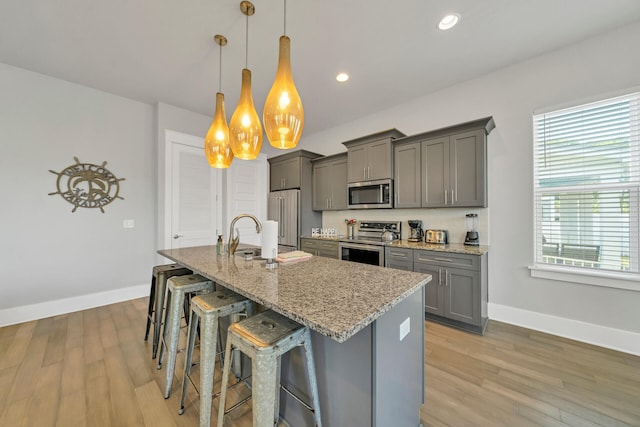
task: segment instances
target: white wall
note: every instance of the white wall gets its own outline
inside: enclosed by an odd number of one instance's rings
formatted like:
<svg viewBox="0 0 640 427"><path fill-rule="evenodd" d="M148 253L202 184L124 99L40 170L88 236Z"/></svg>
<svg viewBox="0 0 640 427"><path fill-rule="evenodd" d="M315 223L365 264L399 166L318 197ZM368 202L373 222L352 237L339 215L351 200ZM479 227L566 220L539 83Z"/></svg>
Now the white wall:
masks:
<svg viewBox="0 0 640 427"><path fill-rule="evenodd" d="M582 331L595 329L600 333L631 331L636 340L635 348L640 352L640 306L640 292L531 278L527 267L533 263L532 144L532 112L536 109L605 94L640 85L640 55L636 54L640 41L640 24L636 24L493 73L356 121L347 125L303 138L302 147L325 155L345 151L341 141L394 127L409 135L489 116L494 116L496 127L489 137L488 153L489 177L489 289L490 313L514 322L549 330L554 327L541 327L545 320L554 319L563 324L564 330L550 331L580 338ZM337 214L324 214L331 224L344 217L345 211Z"/></svg>
<svg viewBox="0 0 640 427"><path fill-rule="evenodd" d="M2 196L0 218L3 230L0 246L0 325L10 323L15 308L41 303L48 303L39 312L41 317L73 309L74 303L69 300L82 295L97 294L95 305L109 299L127 298L128 292L119 290L148 284L153 260L155 229L155 193L153 145L153 110L152 106L6 65L0 63L0 192ZM125 200L116 200L104 208L104 214L98 209L79 208L72 214L73 206L58 195L52 196L47 194L56 191L56 176L48 170L59 172L74 162L74 155L82 162L97 164L107 161L106 168L122 179L120 194ZM123 219L134 219L135 229L123 229Z"/></svg>

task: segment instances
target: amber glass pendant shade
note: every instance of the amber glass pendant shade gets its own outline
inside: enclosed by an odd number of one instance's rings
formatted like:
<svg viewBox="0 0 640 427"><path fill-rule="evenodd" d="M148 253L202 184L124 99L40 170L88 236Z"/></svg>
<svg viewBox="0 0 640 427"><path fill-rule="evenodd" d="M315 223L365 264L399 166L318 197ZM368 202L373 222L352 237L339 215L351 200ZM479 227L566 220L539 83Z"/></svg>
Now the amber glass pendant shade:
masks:
<svg viewBox="0 0 640 427"><path fill-rule="evenodd" d="M288 149L296 147L301 137L304 126L304 112L301 99L294 84L290 61L290 38L282 35L279 42L279 58L277 71L274 83L266 99L263 114L265 132L272 146L281 149Z"/></svg>
<svg viewBox="0 0 640 427"><path fill-rule="evenodd" d="M224 103L224 94L218 92L216 95L216 105L214 117L211 125L206 135L204 144L205 148L205 153L210 166L216 168L228 168L231 164L234 156L229 141L229 128L227 125Z"/></svg>
<svg viewBox="0 0 640 427"><path fill-rule="evenodd" d="M246 68L242 70L242 84L239 102L232 116L229 126L231 148L235 157L245 160L252 160L257 158L261 148L263 136L262 127L253 102L251 87L251 71Z"/></svg>

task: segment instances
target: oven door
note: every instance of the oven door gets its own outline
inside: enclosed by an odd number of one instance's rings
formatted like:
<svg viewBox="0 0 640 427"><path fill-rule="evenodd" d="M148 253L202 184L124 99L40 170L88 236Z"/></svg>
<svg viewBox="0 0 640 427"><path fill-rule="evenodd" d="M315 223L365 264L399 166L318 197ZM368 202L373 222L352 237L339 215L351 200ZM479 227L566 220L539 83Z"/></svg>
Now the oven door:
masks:
<svg viewBox="0 0 640 427"><path fill-rule="evenodd" d="M380 266L384 266L384 246L380 245L372 245L364 244L339 242L339 259L343 260Z"/></svg>

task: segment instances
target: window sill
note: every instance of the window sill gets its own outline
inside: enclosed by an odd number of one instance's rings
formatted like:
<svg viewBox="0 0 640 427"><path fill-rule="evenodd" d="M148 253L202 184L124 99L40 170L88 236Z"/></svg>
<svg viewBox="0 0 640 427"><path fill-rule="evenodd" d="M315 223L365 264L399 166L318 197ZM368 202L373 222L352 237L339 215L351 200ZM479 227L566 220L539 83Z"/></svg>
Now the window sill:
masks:
<svg viewBox="0 0 640 427"><path fill-rule="evenodd" d="M640 274L628 273L624 274L612 272L601 272L587 271L578 268L560 267L537 264L529 267L531 277L584 284L587 285L607 287L620 289L631 290L640 292Z"/></svg>

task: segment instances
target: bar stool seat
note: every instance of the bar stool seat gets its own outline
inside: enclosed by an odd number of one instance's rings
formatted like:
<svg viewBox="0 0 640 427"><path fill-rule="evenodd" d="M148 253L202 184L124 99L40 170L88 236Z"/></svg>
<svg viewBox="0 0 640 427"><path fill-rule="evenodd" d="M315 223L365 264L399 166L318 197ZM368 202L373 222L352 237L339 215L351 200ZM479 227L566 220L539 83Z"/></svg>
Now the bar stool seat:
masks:
<svg viewBox="0 0 640 427"><path fill-rule="evenodd" d="M203 293L208 293L213 292L215 287L214 282L198 274L189 274L191 275L175 276L170 278L167 283L165 319L162 339L160 347L160 353L158 369L161 369L164 359L165 349L168 355L166 374L165 391L164 396L166 400L170 395L173 379L178 348L178 344L180 333L181 311L184 305L185 299L188 294Z"/></svg>
<svg viewBox="0 0 640 427"><path fill-rule="evenodd" d="M219 319L228 316L232 316L231 321L237 321L240 313L250 316L253 310L253 305L251 301L243 296L226 289L221 289L208 294L196 296L191 301L191 319L189 323L189 328L182 389L182 396L179 414L184 413L184 408L188 384L190 377L195 339L198 323L201 323L200 354L200 427L210 427L213 386L214 382L215 360L220 339L219 332Z"/></svg>
<svg viewBox="0 0 640 427"><path fill-rule="evenodd" d="M151 324L153 324L153 338L152 359L156 358L159 340L161 333L164 304L164 300L167 284L167 280L171 277L175 276L192 274L191 270L183 267L178 264L167 264L154 266L152 276L149 298L149 302L145 336L144 341L148 340Z"/></svg>
<svg viewBox="0 0 640 427"><path fill-rule="evenodd" d="M307 380L313 407L302 402L298 397L293 396L313 413L316 426L321 427L320 409L311 340L309 329L273 311L269 310L229 326L225 354L225 360L218 414L218 427L223 427L226 410L226 397L230 365L231 349L238 349L252 360L252 371L253 427L271 427L277 423L279 418L280 368L281 356L297 346L304 346L307 370Z"/></svg>

